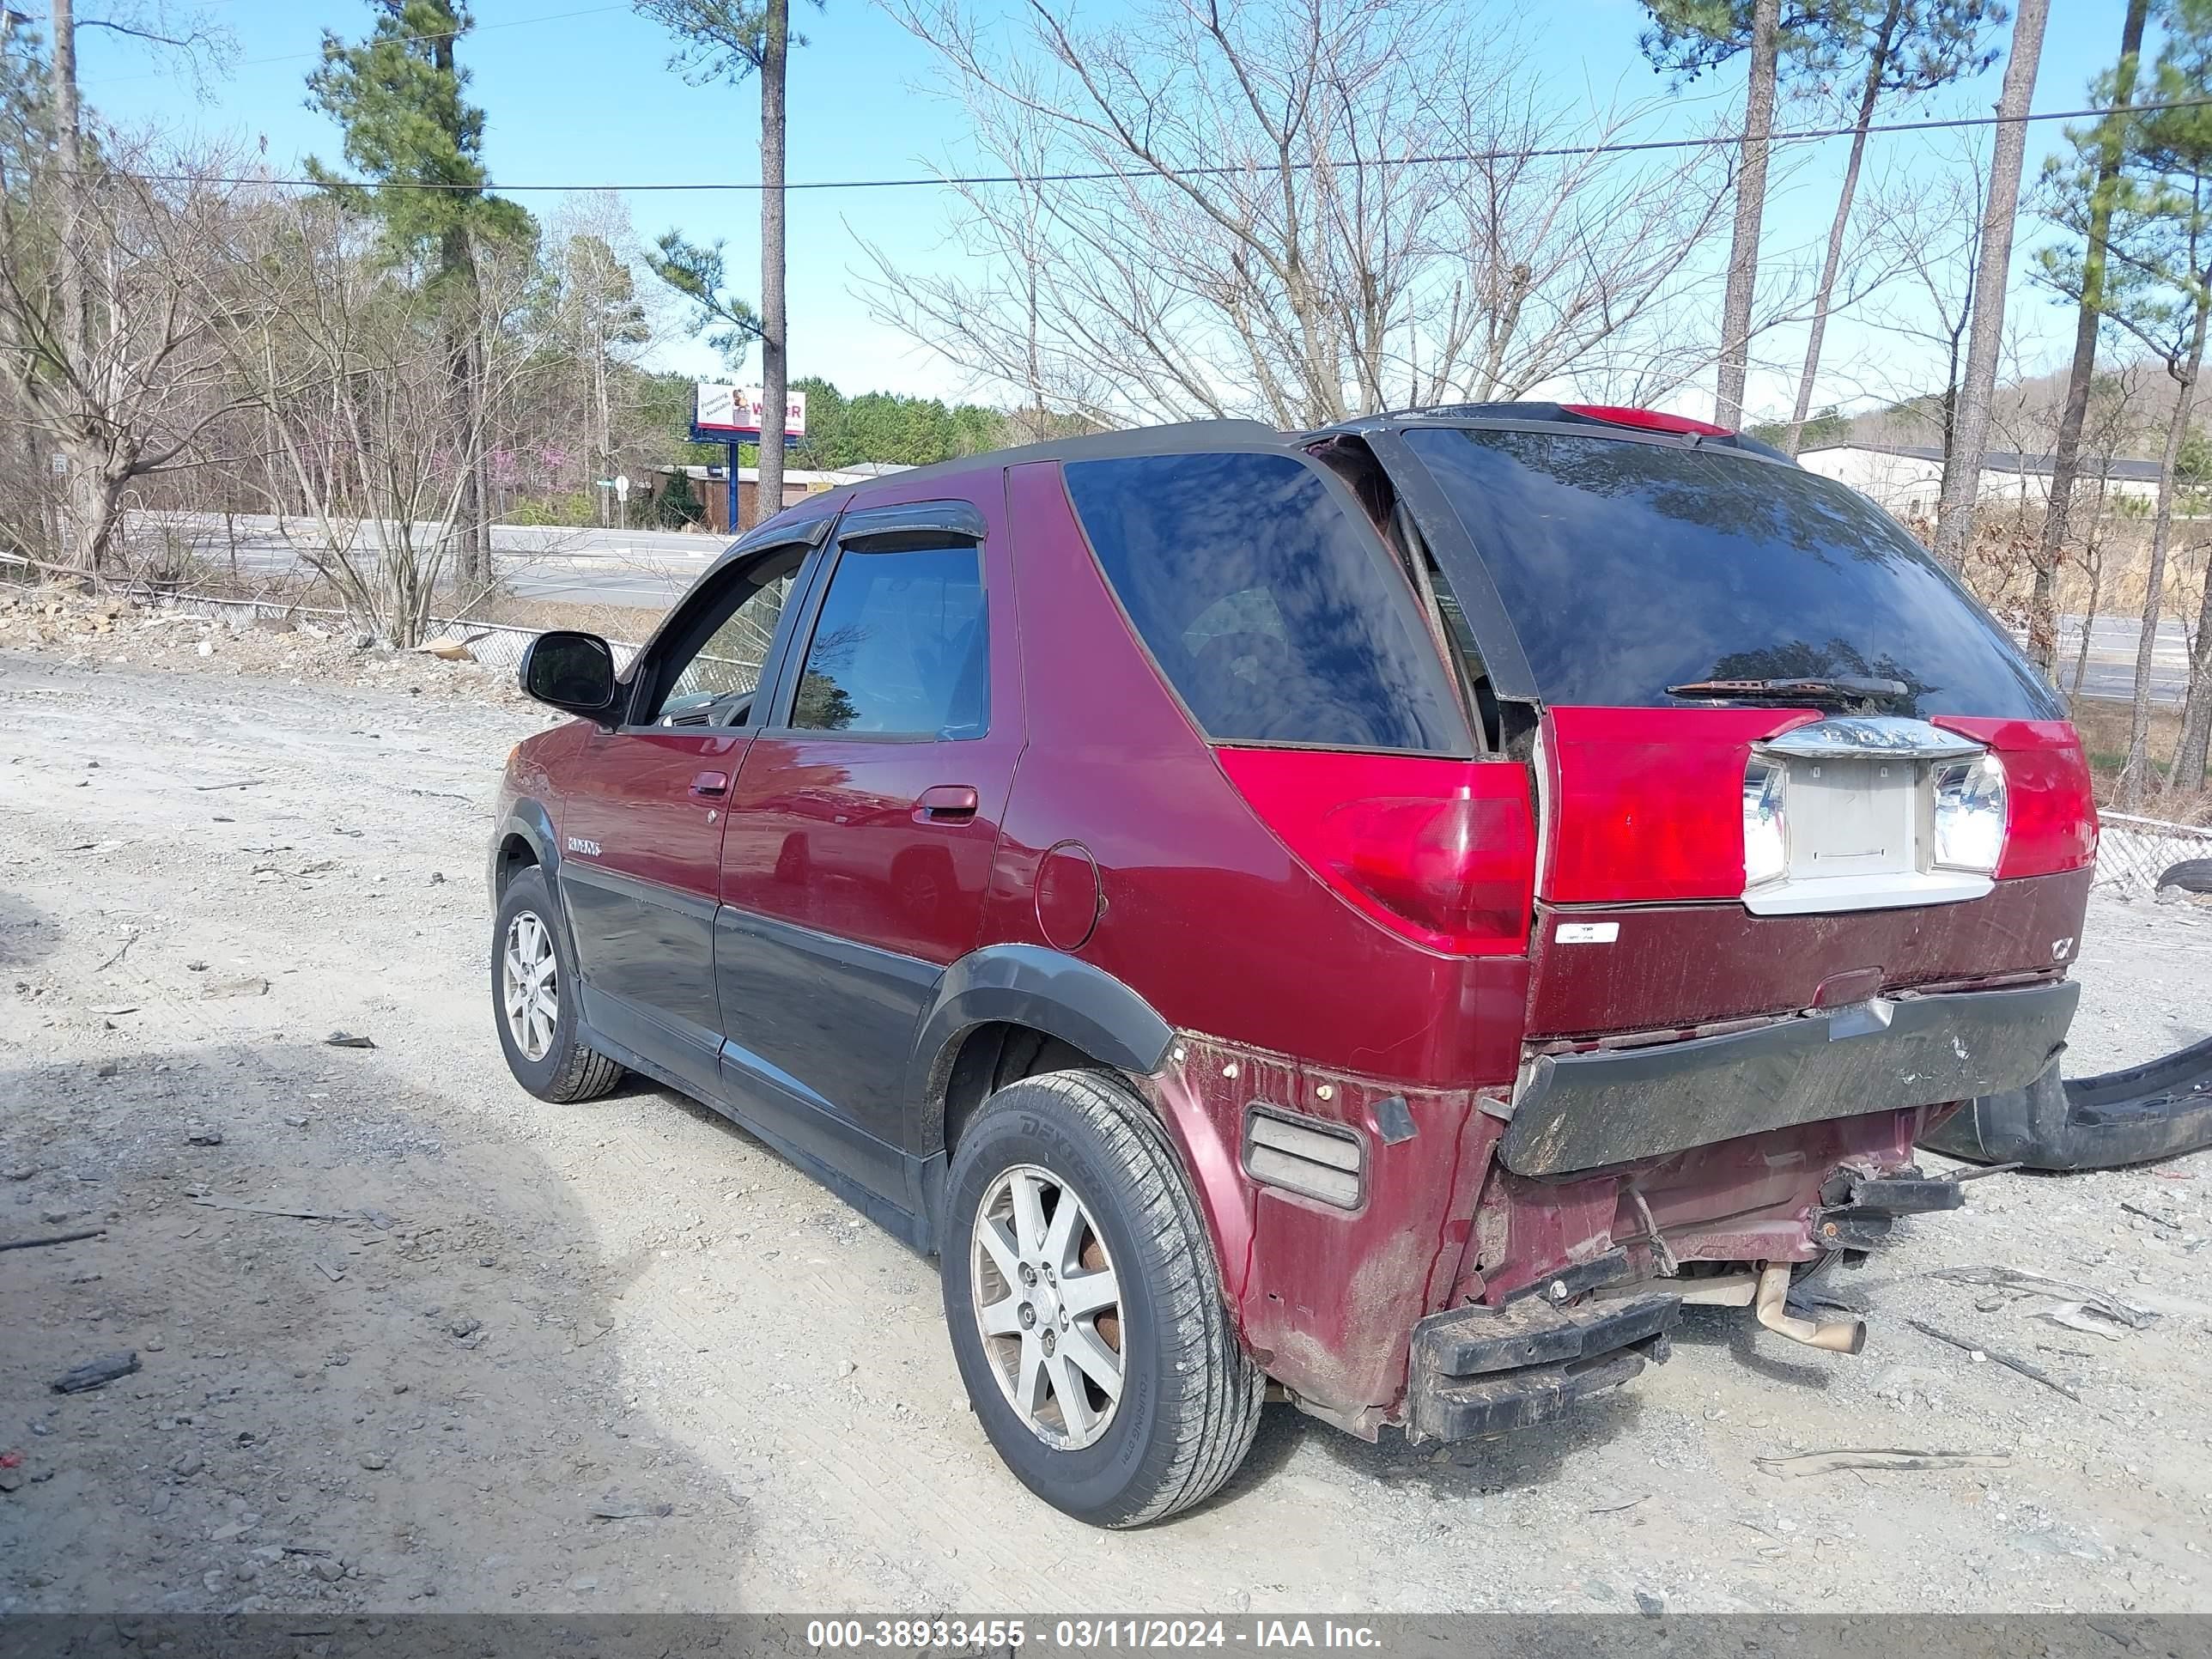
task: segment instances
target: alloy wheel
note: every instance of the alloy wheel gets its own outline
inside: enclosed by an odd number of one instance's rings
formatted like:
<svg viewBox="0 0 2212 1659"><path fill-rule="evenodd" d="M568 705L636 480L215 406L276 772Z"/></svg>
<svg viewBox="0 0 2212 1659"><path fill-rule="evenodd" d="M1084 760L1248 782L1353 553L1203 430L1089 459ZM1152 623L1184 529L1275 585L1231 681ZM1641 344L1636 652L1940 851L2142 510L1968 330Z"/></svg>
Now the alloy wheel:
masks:
<svg viewBox="0 0 2212 1659"><path fill-rule="evenodd" d="M1068 1183L1043 1168L1024 1164L1006 1170L986 1189L972 1232L970 1280L975 1313L985 1350L1006 1398L1035 1435L1055 1449L1074 1450L1095 1443L1112 1424L1123 1389L1124 1363L1121 1298L1114 1265L1089 1210Z"/></svg>
<svg viewBox="0 0 2212 1659"><path fill-rule="evenodd" d="M515 915L507 929L502 959L502 1000L509 1032L517 1049L531 1062L542 1060L552 1045L559 1012L557 964L550 933L542 920L532 911L523 909Z"/></svg>

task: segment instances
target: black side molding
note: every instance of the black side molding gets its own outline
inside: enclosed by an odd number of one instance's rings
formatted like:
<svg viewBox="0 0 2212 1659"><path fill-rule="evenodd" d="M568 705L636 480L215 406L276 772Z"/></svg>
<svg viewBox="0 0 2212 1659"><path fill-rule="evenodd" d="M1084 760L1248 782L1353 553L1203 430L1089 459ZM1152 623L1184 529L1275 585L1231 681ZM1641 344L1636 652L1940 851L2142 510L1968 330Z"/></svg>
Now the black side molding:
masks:
<svg viewBox="0 0 2212 1659"><path fill-rule="evenodd" d="M947 968L918 1026L905 1080L904 1098L915 1103L940 1101L958 1038L978 1025L1001 1021L1025 1025L1073 1044L1106 1065L1140 1076L1157 1072L1166 1060L1173 1028L1133 990L1103 969L1042 945L1002 945L976 950Z"/></svg>
<svg viewBox="0 0 2212 1659"><path fill-rule="evenodd" d="M492 836L487 854L487 891L496 900L502 848L510 836L519 836L530 845L550 884L556 879L562 851L547 810L539 801L529 797L520 797L514 801Z"/></svg>

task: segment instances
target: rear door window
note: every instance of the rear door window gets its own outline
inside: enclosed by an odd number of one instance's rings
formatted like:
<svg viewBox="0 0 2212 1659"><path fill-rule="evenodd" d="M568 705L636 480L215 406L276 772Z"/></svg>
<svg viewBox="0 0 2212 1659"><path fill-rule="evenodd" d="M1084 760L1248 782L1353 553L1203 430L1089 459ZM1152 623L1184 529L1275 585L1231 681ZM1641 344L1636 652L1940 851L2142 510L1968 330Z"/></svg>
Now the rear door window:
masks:
<svg viewBox="0 0 2212 1659"><path fill-rule="evenodd" d="M1439 658L1420 623L1412 589L1378 540L1356 526L1316 473L1294 458L1258 452L1132 457L1070 463L1064 468L1071 497L1106 577L1146 647L1205 733L1216 741L1467 754L1471 742Z"/></svg>
<svg viewBox="0 0 2212 1659"><path fill-rule="evenodd" d="M2060 717L2055 700L2028 663L1956 583L1886 512L1844 486L1807 471L1738 455L1563 432L1432 428L1407 429L1404 437L1456 507L1511 619L1544 701L1570 706L1686 707L1667 688L1705 680L1852 677L1899 680L1910 694L1885 712L2035 719Z"/></svg>

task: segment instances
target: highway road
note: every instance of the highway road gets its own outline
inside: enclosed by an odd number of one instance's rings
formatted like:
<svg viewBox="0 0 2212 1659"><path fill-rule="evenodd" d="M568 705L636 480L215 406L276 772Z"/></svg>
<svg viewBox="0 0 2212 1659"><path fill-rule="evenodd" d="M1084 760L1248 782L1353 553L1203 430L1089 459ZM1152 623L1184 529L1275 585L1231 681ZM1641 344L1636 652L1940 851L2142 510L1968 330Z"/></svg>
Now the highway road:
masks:
<svg viewBox="0 0 2212 1659"><path fill-rule="evenodd" d="M2089 658L2083 678L2083 691L2086 696L2125 701L2131 697L2141 627L2136 620L2100 617L2089 633ZM2153 699L2157 702L2179 703L2185 694L2187 684L2187 641L2179 621L2170 618L2162 623L2154 642L2152 672ZM2081 635L2081 617L2069 615L2061 619L2061 682L2069 685Z"/></svg>
<svg viewBox="0 0 2212 1659"><path fill-rule="evenodd" d="M663 609L690 586L728 544L725 538L693 532L495 525L492 528L495 568L517 597ZM184 526L203 557L223 564L234 556L240 570L277 576L299 568L298 544L312 535L312 526L300 520L289 520L290 534L274 515L234 515L228 524L218 515L188 520Z"/></svg>
<svg viewBox="0 0 2212 1659"><path fill-rule="evenodd" d="M532 599L663 609L690 586L728 544L724 538L695 532L497 525L492 527L495 568L515 596ZM296 550L272 515L236 515L227 528L219 516L192 523L194 542L206 557L227 561L234 547L241 568L276 574L290 572L299 562ZM2138 625L2130 618L2099 617L2090 635L2090 657L2082 687L2088 696L2124 700L2131 695ZM2160 628L2154 653L2154 699L2178 704L2186 690L2186 642L2180 623L2169 618ZM2069 683L2081 630L2080 617L2062 618L2063 678ZM304 536L309 527L292 520L294 536Z"/></svg>

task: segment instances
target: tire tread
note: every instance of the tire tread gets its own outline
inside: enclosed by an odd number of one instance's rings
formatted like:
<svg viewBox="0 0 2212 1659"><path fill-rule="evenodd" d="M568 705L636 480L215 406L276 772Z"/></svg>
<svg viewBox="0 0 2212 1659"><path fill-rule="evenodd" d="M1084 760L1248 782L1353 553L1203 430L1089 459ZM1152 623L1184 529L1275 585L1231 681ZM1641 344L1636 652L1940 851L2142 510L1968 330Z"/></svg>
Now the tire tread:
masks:
<svg viewBox="0 0 2212 1659"><path fill-rule="evenodd" d="M1176 1148L1150 1108L1115 1075L1085 1069L1033 1075L1014 1086L1054 1095L1069 1114L1087 1122L1099 1133L1124 1180L1139 1226L1155 1243L1164 1274L1154 1291L1163 1315L1162 1345L1184 1397L1179 1407L1164 1413L1173 1425L1176 1443L1166 1471L1148 1492L1132 1492L1134 1507L1103 1522L1115 1528L1141 1527L1198 1504L1218 1490L1243 1462L1256 1433L1264 1398L1266 1375L1243 1349L1232 1323L1210 1241ZM967 1128L970 1133L997 1109L1020 1110L1019 1103L990 1101Z"/></svg>
<svg viewBox="0 0 2212 1659"><path fill-rule="evenodd" d="M544 1097L561 1103L580 1103L602 1097L617 1086L623 1076L625 1067L579 1040L574 1044L568 1064L547 1090Z"/></svg>

